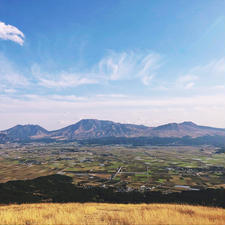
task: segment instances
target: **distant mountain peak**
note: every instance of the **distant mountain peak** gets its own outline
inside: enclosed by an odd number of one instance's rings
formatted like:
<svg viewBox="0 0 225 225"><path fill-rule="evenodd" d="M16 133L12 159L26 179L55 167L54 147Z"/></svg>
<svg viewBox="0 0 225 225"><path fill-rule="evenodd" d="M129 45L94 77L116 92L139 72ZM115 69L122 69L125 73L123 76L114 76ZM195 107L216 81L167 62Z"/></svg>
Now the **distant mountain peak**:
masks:
<svg viewBox="0 0 225 225"><path fill-rule="evenodd" d="M191 121L185 121L181 123L179 124L181 125L194 126L194 127L199 126Z"/></svg>
<svg viewBox="0 0 225 225"><path fill-rule="evenodd" d="M168 129L172 130L177 129L179 124L177 123L170 123L162 125L161 125L152 129L157 130L168 130Z"/></svg>
<svg viewBox="0 0 225 225"><path fill-rule="evenodd" d="M48 134L49 132L45 129L38 125L34 125L32 124L20 125L20 124L8 129L1 132L2 133L6 134L8 136L17 140L23 140L28 139L34 136L37 137L42 137Z"/></svg>
<svg viewBox="0 0 225 225"><path fill-rule="evenodd" d="M198 127L198 125L190 121L185 121L181 123L170 123L162 125L159 126L154 128L156 130L161 130L165 129L178 130L182 128L187 126L192 127Z"/></svg>
<svg viewBox="0 0 225 225"><path fill-rule="evenodd" d="M22 124L17 124L17 125L9 129L16 128L40 128L45 129L40 126L41 125L33 124L28 124L20 125Z"/></svg>
<svg viewBox="0 0 225 225"><path fill-rule="evenodd" d="M166 124L156 127L149 127L141 125L129 124L124 124L106 120L90 119L83 119L76 123L60 129L52 131L48 131L40 126L32 124L22 125L17 125L7 130L1 131L0 134L5 134L0 136L0 143L8 140L20 141L22 140L37 139L46 138L56 140L65 140L88 139L98 138L113 137L176 137L180 138L182 137L189 136L193 138L198 137L207 136L205 135L213 136L218 135L225 136L225 129L202 126L200 126L190 121L185 121L181 123L170 123Z"/></svg>

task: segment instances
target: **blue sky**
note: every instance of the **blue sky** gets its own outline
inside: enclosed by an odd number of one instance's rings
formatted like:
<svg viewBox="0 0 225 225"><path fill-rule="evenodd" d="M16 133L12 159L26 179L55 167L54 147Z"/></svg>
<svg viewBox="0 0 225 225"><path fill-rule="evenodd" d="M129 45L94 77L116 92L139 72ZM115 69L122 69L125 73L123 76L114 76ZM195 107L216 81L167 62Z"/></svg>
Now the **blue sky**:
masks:
<svg viewBox="0 0 225 225"><path fill-rule="evenodd" d="M56 129L78 121L83 118L92 118L113 120L119 122L142 124L153 126L171 122L192 121L200 124L221 127L225 127L225 0L219 0L139 0L94 0L18 0L0 0L0 129L5 129L16 124L39 124L48 129Z"/></svg>

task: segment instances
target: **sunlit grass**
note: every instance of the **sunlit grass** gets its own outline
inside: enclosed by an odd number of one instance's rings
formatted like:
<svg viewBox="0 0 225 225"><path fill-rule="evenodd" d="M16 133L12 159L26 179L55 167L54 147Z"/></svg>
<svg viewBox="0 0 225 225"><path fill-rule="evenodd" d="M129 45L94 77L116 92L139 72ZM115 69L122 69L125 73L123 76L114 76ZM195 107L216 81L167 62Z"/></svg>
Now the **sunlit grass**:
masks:
<svg viewBox="0 0 225 225"><path fill-rule="evenodd" d="M162 225L166 224L171 225L179 224L186 225L210 225L212 224L221 225L225 224L225 209L198 206L163 204L115 204L93 203L87 203L83 204L79 203L57 204L53 203L47 204L27 204L3 206L0 207L0 224L9 225L15 224L26 225L43 225L47 224L51 225L56 224L68 224L85 225L89 224L100 225L146 225Z"/></svg>

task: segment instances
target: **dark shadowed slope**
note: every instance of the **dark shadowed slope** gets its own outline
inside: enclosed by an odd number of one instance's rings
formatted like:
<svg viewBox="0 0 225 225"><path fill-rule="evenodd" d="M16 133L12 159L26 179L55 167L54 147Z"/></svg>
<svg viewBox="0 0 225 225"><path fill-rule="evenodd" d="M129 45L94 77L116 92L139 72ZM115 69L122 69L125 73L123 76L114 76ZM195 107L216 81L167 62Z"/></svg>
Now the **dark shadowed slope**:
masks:
<svg viewBox="0 0 225 225"><path fill-rule="evenodd" d="M0 133L0 143L4 143L12 141L6 134Z"/></svg>
<svg viewBox="0 0 225 225"><path fill-rule="evenodd" d="M140 192L136 190L128 192L125 190L119 190L116 188L105 188L92 186L87 188L85 187L74 185L72 178L68 176L55 174L36 178L31 180L21 180L9 181L5 183L0 183L0 202L3 204L45 202L101 202L124 203L181 203L225 207L224 199L225 197L225 191L223 188L219 189L202 189L198 191L183 191L179 193L176 192L165 194L159 191L152 191Z"/></svg>

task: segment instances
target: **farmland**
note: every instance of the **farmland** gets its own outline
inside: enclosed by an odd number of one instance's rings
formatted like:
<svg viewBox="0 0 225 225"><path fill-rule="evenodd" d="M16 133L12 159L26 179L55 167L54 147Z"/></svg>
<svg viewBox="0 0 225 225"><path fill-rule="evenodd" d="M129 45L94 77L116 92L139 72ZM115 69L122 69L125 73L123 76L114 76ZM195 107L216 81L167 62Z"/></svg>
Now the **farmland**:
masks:
<svg viewBox="0 0 225 225"><path fill-rule="evenodd" d="M97 145L81 145L75 142L69 143L60 143L42 144L38 143L1 145L0 154L0 182L6 182L10 180L29 179L52 174L62 174L72 177L74 184L81 186L115 187L130 190L136 189L143 190L159 190L165 192L176 192L182 190L196 190L204 188L215 188L224 187L225 173L225 153L216 154L217 148L209 146L199 146L195 147L191 146L141 146L109 145L105 146Z"/></svg>

